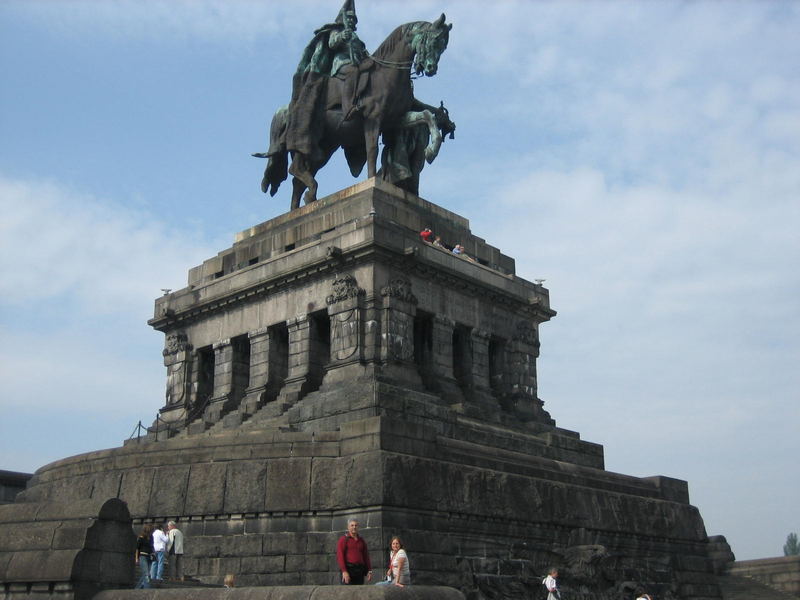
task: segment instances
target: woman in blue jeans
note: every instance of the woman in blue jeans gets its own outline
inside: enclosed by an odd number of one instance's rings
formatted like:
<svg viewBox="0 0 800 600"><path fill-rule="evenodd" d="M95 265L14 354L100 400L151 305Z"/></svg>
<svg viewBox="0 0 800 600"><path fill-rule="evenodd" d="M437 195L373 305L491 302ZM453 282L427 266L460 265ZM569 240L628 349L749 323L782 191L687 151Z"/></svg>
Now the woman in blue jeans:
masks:
<svg viewBox="0 0 800 600"><path fill-rule="evenodd" d="M166 547L169 541L168 536L163 532L164 527L160 524L155 524L152 536L153 557L151 561L150 579L156 581L162 581L166 555Z"/></svg>
<svg viewBox="0 0 800 600"><path fill-rule="evenodd" d="M135 587L137 589L150 588L150 569L153 552L152 543L152 526L148 525L144 525L137 539L137 545L135 557L140 570L140 577Z"/></svg>

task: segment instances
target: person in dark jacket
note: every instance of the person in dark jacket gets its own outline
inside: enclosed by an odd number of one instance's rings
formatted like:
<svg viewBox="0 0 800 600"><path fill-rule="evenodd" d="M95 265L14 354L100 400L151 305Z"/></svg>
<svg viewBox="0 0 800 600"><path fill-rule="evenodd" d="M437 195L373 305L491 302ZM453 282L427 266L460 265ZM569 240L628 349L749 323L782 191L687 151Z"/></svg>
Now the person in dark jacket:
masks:
<svg viewBox="0 0 800 600"><path fill-rule="evenodd" d="M134 589L143 589L150 588L150 571L153 552L152 541L152 526L148 525L144 525L137 539L137 545L135 555L135 562L139 565L140 573L140 577Z"/></svg>

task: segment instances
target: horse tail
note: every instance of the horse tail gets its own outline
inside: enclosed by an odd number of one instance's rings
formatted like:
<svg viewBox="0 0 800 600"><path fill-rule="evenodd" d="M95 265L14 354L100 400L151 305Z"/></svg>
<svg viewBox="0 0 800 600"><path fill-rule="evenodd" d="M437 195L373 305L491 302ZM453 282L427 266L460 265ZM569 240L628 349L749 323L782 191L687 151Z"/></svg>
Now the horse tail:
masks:
<svg viewBox="0 0 800 600"><path fill-rule="evenodd" d="M268 189L271 196L275 195L281 183L288 178L288 151L286 147L285 135L288 122L288 105L278 109L273 116L270 128L270 146L266 155L268 161L261 184L261 189L265 194Z"/></svg>

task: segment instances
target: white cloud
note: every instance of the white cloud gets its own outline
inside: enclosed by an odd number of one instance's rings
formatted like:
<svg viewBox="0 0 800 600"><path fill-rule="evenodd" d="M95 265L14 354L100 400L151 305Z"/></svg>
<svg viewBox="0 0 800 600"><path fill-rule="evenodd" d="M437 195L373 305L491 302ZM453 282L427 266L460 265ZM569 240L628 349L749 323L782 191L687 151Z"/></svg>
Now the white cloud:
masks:
<svg viewBox="0 0 800 600"><path fill-rule="evenodd" d="M53 183L29 182L0 177L0 210L5 217L0 224L0 269L5 274L0 280L2 303L19 310L32 303L52 300L57 297L73 299L85 310L93 314L141 312L144 306L150 306L162 287L177 289L186 285L186 269L215 254L205 240L191 237L195 232L170 230L153 215L62 188Z"/></svg>
<svg viewBox="0 0 800 600"><path fill-rule="evenodd" d="M251 1L225 2L202 0L116 0L99 2L95 0L71 1L65 2L44 2L20 3L15 7L21 17L30 17L59 35L80 37L86 30L103 31L114 37L157 38L168 36L182 40L193 38L201 38L208 41L223 40L242 42L251 42L259 35L274 34L284 28L292 13L289 6L279 3L268 3Z"/></svg>
<svg viewBox="0 0 800 600"><path fill-rule="evenodd" d="M63 189L52 183L31 182L0 178L0 210L5 217L0 223L0 305L3 309L0 329L4 343L0 351L3 384L2 407L54 409L59 411L73 406L77 413L101 410L112 416L118 411L156 411L162 400L163 375L160 360L161 336L145 325L160 287L183 288L188 268L215 254L205 240L193 237L193 232L168 229L152 215Z"/></svg>

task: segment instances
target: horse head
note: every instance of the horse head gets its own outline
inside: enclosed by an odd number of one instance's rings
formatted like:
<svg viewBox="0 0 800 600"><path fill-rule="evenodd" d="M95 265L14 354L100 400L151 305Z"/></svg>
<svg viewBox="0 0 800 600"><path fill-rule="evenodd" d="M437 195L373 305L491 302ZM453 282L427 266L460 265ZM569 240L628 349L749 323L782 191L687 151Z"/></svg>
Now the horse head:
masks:
<svg viewBox="0 0 800 600"><path fill-rule="evenodd" d="M412 32L412 45L415 51L414 70L417 75L434 76L437 71L439 58L447 47L449 39L449 34L452 24L445 24L445 15L443 14L434 23L422 23L420 27Z"/></svg>

